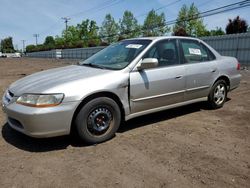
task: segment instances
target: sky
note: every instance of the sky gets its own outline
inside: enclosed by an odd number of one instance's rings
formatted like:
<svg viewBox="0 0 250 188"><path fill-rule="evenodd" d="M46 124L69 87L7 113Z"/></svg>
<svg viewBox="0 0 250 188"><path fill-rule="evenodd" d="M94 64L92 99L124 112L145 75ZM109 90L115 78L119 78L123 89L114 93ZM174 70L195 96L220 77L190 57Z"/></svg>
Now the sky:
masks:
<svg viewBox="0 0 250 188"><path fill-rule="evenodd" d="M241 1L242 0L0 0L0 40L9 36L12 37L15 48L22 49L22 40L25 40L25 45L34 44L36 42L34 34L39 34L38 43L43 43L46 36L50 35L52 36L61 35L63 29L65 29L65 24L61 17L71 17L67 25L75 25L82 22L82 20L89 19L95 20L100 27L106 14L109 13L114 17L117 22L121 19L124 11L127 10L131 11L138 20L141 25L146 17L146 13L153 9L156 9L163 6L167 6L156 13L164 12L166 17L166 21L175 20L181 7L185 4L189 5L193 3L197 6L200 12L216 8L222 6ZM236 10L204 18L203 21L209 30L219 27L225 28L229 18L233 18L239 15L240 17L245 19L250 25L250 7Z"/></svg>

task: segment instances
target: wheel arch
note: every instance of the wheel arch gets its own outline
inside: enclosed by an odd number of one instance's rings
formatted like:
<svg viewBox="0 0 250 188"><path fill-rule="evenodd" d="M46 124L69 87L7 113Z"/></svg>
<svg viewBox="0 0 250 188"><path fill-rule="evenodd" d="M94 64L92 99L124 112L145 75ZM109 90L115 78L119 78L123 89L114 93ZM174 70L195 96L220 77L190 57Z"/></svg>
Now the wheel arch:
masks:
<svg viewBox="0 0 250 188"><path fill-rule="evenodd" d="M225 81L227 86L227 90L229 91L230 87L230 78L229 80L228 76L222 75L218 77L213 84L213 85L219 80L224 80Z"/></svg>
<svg viewBox="0 0 250 188"><path fill-rule="evenodd" d="M96 98L101 97L105 97L109 98L113 100L118 104L121 114L122 121L124 121L125 117L125 111L122 103L117 95L111 92L103 91L104 92L100 92L91 94L83 99L80 104L79 104L74 112L71 122L71 129L70 131L71 133L74 128L74 122L76 117L84 105L88 103L90 101Z"/></svg>

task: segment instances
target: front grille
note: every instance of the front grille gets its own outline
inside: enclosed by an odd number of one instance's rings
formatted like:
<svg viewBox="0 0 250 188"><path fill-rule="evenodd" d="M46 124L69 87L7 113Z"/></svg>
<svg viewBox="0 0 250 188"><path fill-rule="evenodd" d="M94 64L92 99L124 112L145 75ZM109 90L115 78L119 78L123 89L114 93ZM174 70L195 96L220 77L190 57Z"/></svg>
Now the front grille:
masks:
<svg viewBox="0 0 250 188"><path fill-rule="evenodd" d="M18 120L8 117L8 121L14 126L18 128L23 129L23 126Z"/></svg>

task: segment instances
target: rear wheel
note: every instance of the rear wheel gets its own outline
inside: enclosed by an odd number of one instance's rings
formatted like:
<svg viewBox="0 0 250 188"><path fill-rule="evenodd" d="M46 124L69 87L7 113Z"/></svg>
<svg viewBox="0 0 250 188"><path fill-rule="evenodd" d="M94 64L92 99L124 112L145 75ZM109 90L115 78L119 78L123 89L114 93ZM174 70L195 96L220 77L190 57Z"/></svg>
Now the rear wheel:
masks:
<svg viewBox="0 0 250 188"><path fill-rule="evenodd" d="M221 108L224 104L227 98L227 86L225 81L223 80L218 80L213 86L210 92L208 99L209 106L214 109Z"/></svg>
<svg viewBox="0 0 250 188"><path fill-rule="evenodd" d="M109 98L105 97L101 97L92 100L85 105L83 107L78 114L76 118L76 125L77 131L81 139L88 143L94 144L95 143L99 143L107 140L111 138L115 135L115 133L119 127L121 120L121 115L119 107L116 102Z"/></svg>

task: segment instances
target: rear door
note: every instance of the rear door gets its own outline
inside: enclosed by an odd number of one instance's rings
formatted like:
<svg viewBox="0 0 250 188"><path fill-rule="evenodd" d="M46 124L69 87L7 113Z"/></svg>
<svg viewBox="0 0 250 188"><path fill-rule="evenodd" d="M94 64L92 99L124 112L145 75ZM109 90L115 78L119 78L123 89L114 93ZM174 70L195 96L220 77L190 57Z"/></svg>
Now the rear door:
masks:
<svg viewBox="0 0 250 188"><path fill-rule="evenodd" d="M185 70L184 66L180 64L179 51L177 47L177 43L175 39L171 39L169 40L164 40L157 43L151 48L149 50L143 58L157 58L159 63L158 67L149 69L141 70L135 70L130 73L130 99L131 109L132 113L148 110L180 102L184 101L185 83Z"/></svg>
<svg viewBox="0 0 250 188"><path fill-rule="evenodd" d="M186 71L186 84L185 101L186 101L199 98L206 97L208 96L210 89L210 88L215 80L219 73L215 59L215 57L209 49L203 44L196 40L186 39L180 39L180 46L182 57L182 63L184 64Z"/></svg>

